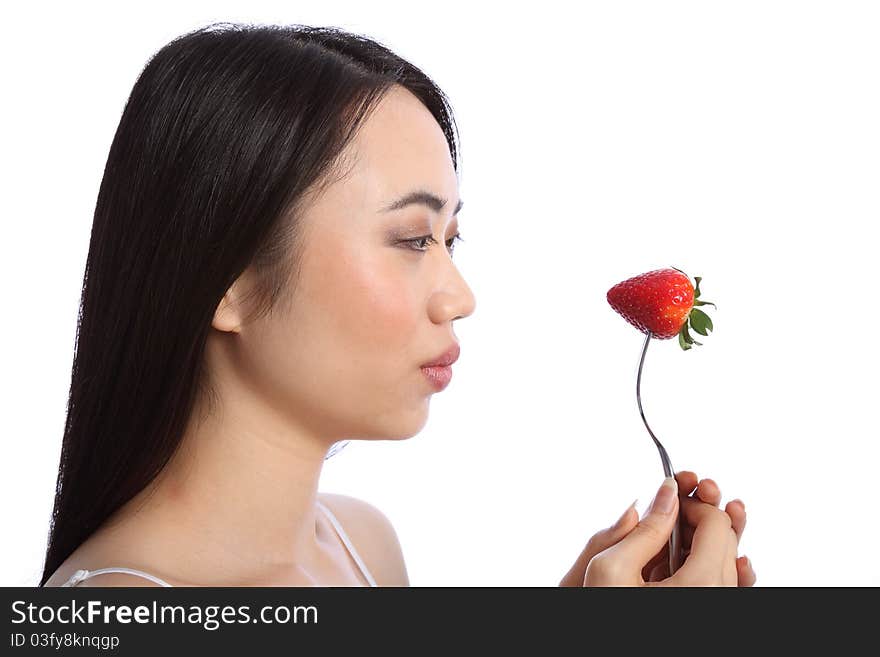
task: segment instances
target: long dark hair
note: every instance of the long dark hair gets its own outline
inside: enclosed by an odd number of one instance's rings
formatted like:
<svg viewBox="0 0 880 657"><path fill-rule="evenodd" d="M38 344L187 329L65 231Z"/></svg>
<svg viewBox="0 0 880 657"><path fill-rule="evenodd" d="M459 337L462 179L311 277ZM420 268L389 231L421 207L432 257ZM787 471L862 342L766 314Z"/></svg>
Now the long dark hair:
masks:
<svg viewBox="0 0 880 657"><path fill-rule="evenodd" d="M283 290L295 284L301 246L298 211L307 193L333 180L343 150L371 110L394 83L416 95L436 119L447 138L456 172L458 134L446 95L423 72L376 41L332 27L214 23L178 37L153 54L139 76L124 109L109 152L96 203L81 296L71 380L57 484L41 587L62 562L100 525L155 478L177 449L198 397L212 392L203 367L203 354L214 311L229 286L250 265L259 281L252 316L272 311Z"/></svg>

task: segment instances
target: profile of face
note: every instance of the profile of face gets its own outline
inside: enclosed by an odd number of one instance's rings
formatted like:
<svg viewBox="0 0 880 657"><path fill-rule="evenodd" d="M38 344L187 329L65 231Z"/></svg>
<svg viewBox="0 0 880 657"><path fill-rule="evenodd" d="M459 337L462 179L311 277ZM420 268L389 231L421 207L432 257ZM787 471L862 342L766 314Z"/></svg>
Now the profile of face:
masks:
<svg viewBox="0 0 880 657"><path fill-rule="evenodd" d="M280 427L294 425L307 434L332 442L350 438L393 439L412 437L426 424L430 397L438 391L420 368L457 343L452 321L474 313L475 298L453 261L459 198L458 181L444 133L427 108L405 88L395 85L372 111L344 153L346 175L328 186L303 209L300 237L304 248L296 284L279 305L284 312L272 312L250 323L242 323L238 301L247 291L247 271L235 282L217 308L208 345L208 365L225 401L231 396L277 421ZM425 192L445 201L440 208L429 202L413 202L392 210L387 208L413 192Z"/></svg>

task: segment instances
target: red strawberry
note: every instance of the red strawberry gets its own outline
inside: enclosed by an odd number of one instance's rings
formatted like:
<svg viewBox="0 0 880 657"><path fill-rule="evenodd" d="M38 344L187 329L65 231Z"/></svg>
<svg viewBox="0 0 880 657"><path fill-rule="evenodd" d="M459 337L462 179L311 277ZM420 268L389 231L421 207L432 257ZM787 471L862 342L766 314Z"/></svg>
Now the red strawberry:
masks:
<svg viewBox="0 0 880 657"><path fill-rule="evenodd" d="M688 325L698 333L705 336L714 328L710 317L694 306L711 305L715 307L714 303L699 300L700 294L699 285L702 277L695 277L696 288L691 285L689 276L674 267L647 272L618 283L607 292L607 299L612 308L639 330L659 339L669 339L678 334L680 347L687 351L693 344L702 345L692 338L688 330Z"/></svg>

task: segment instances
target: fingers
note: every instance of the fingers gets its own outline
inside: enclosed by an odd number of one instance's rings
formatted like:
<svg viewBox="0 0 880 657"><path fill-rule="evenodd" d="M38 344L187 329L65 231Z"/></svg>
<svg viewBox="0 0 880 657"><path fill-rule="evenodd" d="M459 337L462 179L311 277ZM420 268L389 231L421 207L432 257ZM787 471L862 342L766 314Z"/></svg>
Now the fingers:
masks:
<svg viewBox="0 0 880 657"><path fill-rule="evenodd" d="M676 478L678 482L680 494L685 496L692 495L705 502L717 506L721 503L721 492L716 482L710 478L706 478L698 481L697 475L691 471L681 471L676 474Z"/></svg>
<svg viewBox="0 0 880 657"><path fill-rule="evenodd" d="M649 581L656 580L657 578L655 573L659 566L668 570L668 566L664 566L664 564L668 564L668 543L642 568L642 576L645 581Z"/></svg>
<svg viewBox="0 0 880 657"><path fill-rule="evenodd" d="M701 480L698 485L695 496L702 501L717 507L720 503L721 499L721 492L719 486L711 479L707 478Z"/></svg>
<svg viewBox="0 0 880 657"><path fill-rule="evenodd" d="M732 527L736 535L738 545L746 524L746 513L744 503L738 498L727 503L725 507L725 512L730 516Z"/></svg>
<svg viewBox="0 0 880 657"><path fill-rule="evenodd" d="M692 498L683 498L682 503L682 514L690 525L694 528L690 549L690 554L681 571L688 569L695 573L720 573L726 568L728 559L736 558L737 538L732 526L731 518L726 512Z"/></svg>
<svg viewBox="0 0 880 657"><path fill-rule="evenodd" d="M690 471L680 471L676 476L681 494L686 490L690 491L693 497L711 505L719 507L721 499L721 492L716 482L710 478L699 480L696 474ZM731 524L739 542L746 525L746 517L745 504L740 499L735 499L727 503L725 510L731 518ZM683 539L688 546L693 533L692 527L686 527Z"/></svg>
<svg viewBox="0 0 880 657"><path fill-rule="evenodd" d="M756 580L754 571L747 557L737 557L738 544L746 524L745 505L738 499L728 502L724 509L720 510L721 492L716 482L708 478L700 480L694 472L682 471L665 481L644 517L640 521L633 507L628 508L614 525L596 534L590 541L570 573L579 570L583 573L583 585L661 585L665 582L675 585L692 585L753 586ZM683 519L683 545L685 562L672 578L668 572L667 545L679 508ZM668 506L660 503L665 499L669 502Z"/></svg>
<svg viewBox="0 0 880 657"><path fill-rule="evenodd" d="M736 564L738 583L738 587L753 587L756 581L756 575L749 559L745 556L742 556L736 559Z"/></svg>
<svg viewBox="0 0 880 657"><path fill-rule="evenodd" d="M698 501L712 507L719 507L721 500L720 488L715 481L709 478L699 480L695 472L681 471L676 475L681 489L692 491L692 496L681 502L682 514L685 518L682 541L686 552L696 551L697 555L691 559L691 568L720 568L724 573L723 578L727 581L735 580L738 586L753 586L756 580L753 568L747 557L736 557L737 549L746 525L747 516L744 503L737 498L725 504L724 513L729 517L730 531L724 531L724 518L715 518L701 530L693 519L708 518L694 509L693 504ZM646 568L650 575L650 581L662 576L666 569L661 561L656 561Z"/></svg>
<svg viewBox="0 0 880 657"><path fill-rule="evenodd" d="M688 471L681 471L675 474L680 495L688 496L692 494L697 486L698 482L697 476L694 472Z"/></svg>
<svg viewBox="0 0 880 657"><path fill-rule="evenodd" d="M739 544L746 525L746 515L744 503L740 500L736 499L727 503L724 510L731 519L731 525L737 539L737 545ZM682 534L682 542L684 546L691 546L694 532L694 527L689 524L685 523Z"/></svg>
<svg viewBox="0 0 880 657"><path fill-rule="evenodd" d="M653 566L650 571L649 576L645 578L646 582L658 582L669 577L669 569L667 563L661 562Z"/></svg>
<svg viewBox="0 0 880 657"><path fill-rule="evenodd" d="M612 546L629 533L637 525L639 518L635 506L635 501L623 513L613 525L596 533L592 536L574 564L560 582L560 587L582 587L584 583L584 574L588 564L595 555Z"/></svg>
<svg viewBox="0 0 880 657"><path fill-rule="evenodd" d="M623 513L614 524L609 527L598 532L589 540L582 556L587 555L586 563L592 557L617 543L633 529L638 524L638 513L635 508L636 501L634 501Z"/></svg>
<svg viewBox="0 0 880 657"><path fill-rule="evenodd" d="M679 501L676 480L670 477L664 480L651 506L636 526L621 540L601 555L604 561L613 565L616 572L628 575L632 573L638 578L644 566L662 550L668 541L673 525L676 520Z"/></svg>

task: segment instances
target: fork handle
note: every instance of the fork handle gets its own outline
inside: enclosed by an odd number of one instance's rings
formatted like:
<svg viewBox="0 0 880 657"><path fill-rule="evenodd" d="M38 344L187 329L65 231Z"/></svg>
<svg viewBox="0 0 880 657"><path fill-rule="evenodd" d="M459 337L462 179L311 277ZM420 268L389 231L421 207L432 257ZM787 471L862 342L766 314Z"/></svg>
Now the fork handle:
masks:
<svg viewBox="0 0 880 657"><path fill-rule="evenodd" d="M638 371L636 390L637 401L641 417L646 428L659 452L664 471L666 477L674 477L674 470L666 450L656 437L648 424L643 411L640 393L641 376L646 353L651 337L651 333L647 331L641 354ZM683 520L679 508L668 543L668 558L669 576L673 575L681 566L683 559L682 542Z"/></svg>
<svg viewBox="0 0 880 657"><path fill-rule="evenodd" d="M669 572L670 576L676 572L681 566L683 558L682 543L683 517L679 509L676 513L676 517L668 544L669 548L668 559ZM657 444L663 466L664 472L667 477L674 477L674 470L665 448L657 440Z"/></svg>

